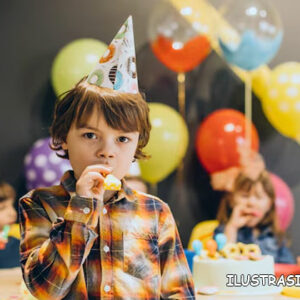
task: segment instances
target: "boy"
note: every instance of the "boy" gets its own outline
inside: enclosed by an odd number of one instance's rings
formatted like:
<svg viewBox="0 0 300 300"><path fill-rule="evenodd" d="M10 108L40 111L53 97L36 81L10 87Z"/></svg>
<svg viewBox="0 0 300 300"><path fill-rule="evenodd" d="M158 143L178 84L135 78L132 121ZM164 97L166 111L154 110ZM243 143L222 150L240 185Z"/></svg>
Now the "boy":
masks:
<svg viewBox="0 0 300 300"><path fill-rule="evenodd" d="M15 192L12 186L4 182L0 182L0 268L10 268L17 267L20 265L19 261L20 257L19 252L19 234L18 225L13 223L17 222L16 221L17 216L16 211L14 207L15 197Z"/></svg>
<svg viewBox="0 0 300 300"><path fill-rule="evenodd" d="M57 105L51 131L54 150L64 151L64 157L69 159L73 168L73 172L67 172L61 180L61 185L33 191L20 200L21 232L21 264L25 283L33 295L40 299L170 299L194 299L193 284L173 217L167 205L158 198L130 190L123 179L134 159L147 157L142 151L149 138L150 127L147 104L138 92L135 65L134 45L131 18L129 18L118 33L97 67L89 76L78 83ZM122 180L122 189L117 192L104 190L103 185L104 178L109 173Z"/></svg>

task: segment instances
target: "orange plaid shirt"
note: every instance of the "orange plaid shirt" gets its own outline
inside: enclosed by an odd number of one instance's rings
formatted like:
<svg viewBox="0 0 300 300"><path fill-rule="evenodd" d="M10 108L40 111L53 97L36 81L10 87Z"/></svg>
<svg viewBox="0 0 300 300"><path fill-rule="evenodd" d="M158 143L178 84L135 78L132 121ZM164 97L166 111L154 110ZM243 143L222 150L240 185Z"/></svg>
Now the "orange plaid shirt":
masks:
<svg viewBox="0 0 300 300"><path fill-rule="evenodd" d="M33 295L40 299L70 299L74 300L95 299L195 299L193 282L173 217L167 204L155 197L134 191L127 187L123 179L122 188L113 198L103 204L94 199L79 197L75 192L76 181L72 172L68 171L62 178L61 185L48 188L38 189L29 193L20 199L21 255L21 264L25 283Z"/></svg>

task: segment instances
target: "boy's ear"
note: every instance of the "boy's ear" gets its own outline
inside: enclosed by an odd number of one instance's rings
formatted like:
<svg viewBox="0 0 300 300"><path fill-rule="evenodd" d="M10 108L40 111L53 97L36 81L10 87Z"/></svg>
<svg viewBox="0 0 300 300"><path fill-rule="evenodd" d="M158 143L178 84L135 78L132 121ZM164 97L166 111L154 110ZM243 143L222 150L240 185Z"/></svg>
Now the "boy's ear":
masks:
<svg viewBox="0 0 300 300"><path fill-rule="evenodd" d="M65 142L64 141L61 145L63 150L68 150L67 143Z"/></svg>

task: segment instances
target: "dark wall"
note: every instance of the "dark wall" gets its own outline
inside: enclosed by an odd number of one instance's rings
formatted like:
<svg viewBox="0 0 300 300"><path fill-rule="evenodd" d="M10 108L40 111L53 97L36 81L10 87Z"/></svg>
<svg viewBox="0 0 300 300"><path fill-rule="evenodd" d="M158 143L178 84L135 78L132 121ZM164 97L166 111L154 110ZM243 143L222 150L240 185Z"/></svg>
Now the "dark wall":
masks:
<svg viewBox="0 0 300 300"><path fill-rule="evenodd" d="M24 156L36 139L47 136L55 101L55 96L50 83L50 71L52 62L59 49L74 39L89 37L96 38L109 43L129 13L133 15L140 87L146 91L149 101L163 102L177 109L177 93L176 76L157 61L150 50L147 41L147 22L151 8L158 1L132 0L98 1L94 0L82 1L77 0L51 1L34 0L20 1L0 1L1 59L1 85L0 134L1 141L0 152L0 175L16 187L19 196L25 193L24 178L22 171ZM220 195L210 189L208 176L198 161L194 149L194 136L198 125L206 115L218 108L229 107L243 111L244 88L242 83L216 54L212 53L204 63L187 75L187 122L190 133L190 145L185 160L182 183L178 185L178 177L176 173L171 174L167 179L159 184L159 196L171 205L184 244L186 245L192 227L201 220L215 217ZM300 147L295 142L280 135L269 123L262 112L259 100L253 97L253 121L258 130L260 139L260 150L266 160L267 167L290 185L295 196L296 215L290 230L293 241L293 251L300 254L300 245L298 235L300 208L297 201L300 196ZM289 56L283 60L288 62Z"/></svg>

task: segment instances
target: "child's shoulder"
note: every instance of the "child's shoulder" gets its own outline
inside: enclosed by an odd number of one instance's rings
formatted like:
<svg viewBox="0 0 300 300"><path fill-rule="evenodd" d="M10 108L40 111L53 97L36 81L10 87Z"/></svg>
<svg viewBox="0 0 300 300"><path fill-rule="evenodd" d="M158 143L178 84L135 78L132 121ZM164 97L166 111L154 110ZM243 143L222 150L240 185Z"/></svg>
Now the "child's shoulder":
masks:
<svg viewBox="0 0 300 300"><path fill-rule="evenodd" d="M20 198L20 203L26 201L30 200L35 201L39 201L39 199L44 199L44 200L62 197L66 196L66 192L64 188L60 185L54 185L56 186L38 188L30 191Z"/></svg>
<svg viewBox="0 0 300 300"><path fill-rule="evenodd" d="M169 211L169 205L161 199L159 197L146 193L134 190L133 192L138 199L139 203L142 204L146 205L148 207L152 207L159 211Z"/></svg>

